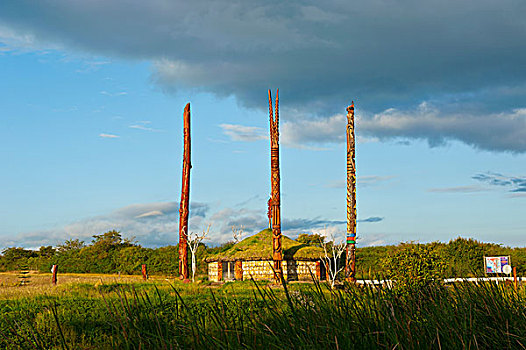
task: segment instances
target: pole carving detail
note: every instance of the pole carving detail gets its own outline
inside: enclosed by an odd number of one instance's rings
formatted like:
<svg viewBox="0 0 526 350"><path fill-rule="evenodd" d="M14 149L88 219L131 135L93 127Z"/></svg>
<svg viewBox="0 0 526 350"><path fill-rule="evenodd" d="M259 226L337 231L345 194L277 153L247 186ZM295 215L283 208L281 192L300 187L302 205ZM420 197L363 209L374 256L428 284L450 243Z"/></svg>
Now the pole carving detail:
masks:
<svg viewBox="0 0 526 350"><path fill-rule="evenodd" d="M277 274L278 283L282 272L282 243L281 226L280 203L280 180L279 157L279 89L276 94L275 111L275 117L273 114L273 108L272 104L271 91L268 91L269 103L270 133L271 157L271 196L269 203L270 218L273 237L273 254L274 268Z"/></svg>
<svg viewBox="0 0 526 350"><path fill-rule="evenodd" d="M355 156L355 141L354 118L354 101L347 109L347 127L346 131L347 141L347 237L346 241L347 245L346 254L346 275L349 280L354 281L355 279L355 255L356 233L356 179Z"/></svg>

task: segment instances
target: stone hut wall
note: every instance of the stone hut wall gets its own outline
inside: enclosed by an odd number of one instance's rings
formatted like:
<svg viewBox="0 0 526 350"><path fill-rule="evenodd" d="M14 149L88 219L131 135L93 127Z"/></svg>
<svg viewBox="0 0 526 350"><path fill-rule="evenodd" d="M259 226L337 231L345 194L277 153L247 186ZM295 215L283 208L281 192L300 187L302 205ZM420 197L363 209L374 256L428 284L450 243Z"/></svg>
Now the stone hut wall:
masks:
<svg viewBox="0 0 526 350"><path fill-rule="evenodd" d="M217 282L219 281L219 277L218 272L219 271L218 266L219 265L218 262L212 262L208 263L208 277L209 281Z"/></svg>
<svg viewBox="0 0 526 350"><path fill-rule="evenodd" d="M314 277L321 278L317 274L317 263L319 262L313 261L283 261L283 269L284 275L286 279L291 281L296 280L312 280L311 272Z"/></svg>
<svg viewBox="0 0 526 350"><path fill-rule="evenodd" d="M243 280L250 280L252 276L253 280L270 280L274 279L274 273L271 267L273 261L269 260L262 260L258 261L243 261Z"/></svg>
<svg viewBox="0 0 526 350"><path fill-rule="evenodd" d="M282 262L282 267L285 279L290 281L299 280L312 280L311 272L316 278L325 279L325 272L319 261L304 261L286 260ZM237 261L236 264L235 274L236 280L250 280L251 276L255 280L274 280L274 273L271 267L273 263L272 260L250 260L248 261ZM210 262L208 265L208 272L209 280L216 282L222 280L218 266L221 262Z"/></svg>

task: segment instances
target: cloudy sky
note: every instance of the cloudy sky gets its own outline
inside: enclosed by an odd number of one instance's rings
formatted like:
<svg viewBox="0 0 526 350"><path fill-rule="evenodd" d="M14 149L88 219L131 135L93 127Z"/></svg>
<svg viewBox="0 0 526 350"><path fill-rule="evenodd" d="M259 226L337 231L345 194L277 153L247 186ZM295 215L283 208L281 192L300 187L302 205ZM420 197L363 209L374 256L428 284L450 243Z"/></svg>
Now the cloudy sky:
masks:
<svg viewBox="0 0 526 350"><path fill-rule="evenodd" d="M526 20L526 4L523 0L431 1L231 1L127 1L5 0L0 2L0 164L0 246L38 247L77 237L89 241L92 235L115 229L149 247L177 243L182 149L182 110L188 101L192 107L191 231L198 232L211 223L209 245L231 240L231 226L242 227L247 235L267 227L266 204L270 188L267 89L280 89L281 123L282 215L284 232L291 236L306 232L328 232L342 238L345 233L345 109L354 99L357 117L358 243L362 245L391 244L403 241L445 241L460 236L515 246L526 246Z"/></svg>

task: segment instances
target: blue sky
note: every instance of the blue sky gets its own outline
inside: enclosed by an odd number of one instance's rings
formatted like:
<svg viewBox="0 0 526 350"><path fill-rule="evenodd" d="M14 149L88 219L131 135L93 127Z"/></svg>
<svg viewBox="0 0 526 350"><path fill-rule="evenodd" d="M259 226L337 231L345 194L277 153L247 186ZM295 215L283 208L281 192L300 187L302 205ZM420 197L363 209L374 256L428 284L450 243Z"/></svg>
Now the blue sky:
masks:
<svg viewBox="0 0 526 350"><path fill-rule="evenodd" d="M201 231L211 222L209 245L232 240L231 226L243 227L247 235L265 228L269 181L269 158L267 89L280 88L282 200L283 230L291 236L306 232L326 232L345 237L345 108L354 99L357 117L358 245L393 244L402 241L445 241L459 236L523 247L526 234L526 65L526 28L522 18L526 5L519 1L467 1L453 6L447 1L389 3L374 1L352 3L295 1L285 4L264 2L196 1L189 4L155 1L32 2L7 0L0 4L0 164L0 247L54 245L72 237L89 241L92 235L115 229L149 247L177 243L182 151L182 110L191 101L192 127L191 231Z"/></svg>

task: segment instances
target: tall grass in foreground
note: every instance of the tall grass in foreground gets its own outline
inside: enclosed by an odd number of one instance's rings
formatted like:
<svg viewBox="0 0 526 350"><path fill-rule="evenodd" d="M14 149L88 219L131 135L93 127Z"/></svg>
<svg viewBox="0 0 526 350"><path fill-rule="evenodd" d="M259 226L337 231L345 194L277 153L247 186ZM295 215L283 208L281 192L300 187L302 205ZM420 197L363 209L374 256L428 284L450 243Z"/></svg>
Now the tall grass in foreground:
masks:
<svg viewBox="0 0 526 350"><path fill-rule="evenodd" d="M180 290L174 287L170 290L156 288L152 291L118 288L98 299L48 302L48 307L33 316L29 309L21 313L9 324L0 326L0 348L49 349L244 349L369 349L374 348L423 349L499 348L526 349L526 296L524 290L517 292L502 285L461 283L450 287L434 286L401 296L393 290L370 286L362 287L348 285L346 289L333 291L315 282L310 288L286 290L256 286L251 296L238 297L218 294L209 288L206 298L189 298L180 294Z"/></svg>

